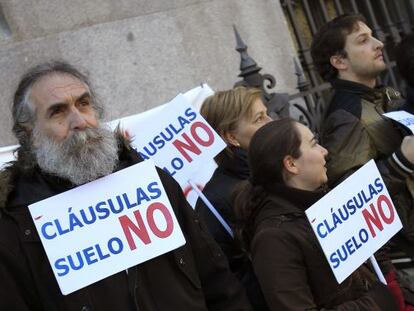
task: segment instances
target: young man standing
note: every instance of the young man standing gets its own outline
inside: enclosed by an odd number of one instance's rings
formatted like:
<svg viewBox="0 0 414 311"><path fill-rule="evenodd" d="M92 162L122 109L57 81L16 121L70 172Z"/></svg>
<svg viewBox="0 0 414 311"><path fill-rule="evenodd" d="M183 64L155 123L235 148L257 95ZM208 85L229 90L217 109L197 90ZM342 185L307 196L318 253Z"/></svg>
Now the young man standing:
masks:
<svg viewBox="0 0 414 311"><path fill-rule="evenodd" d="M414 181L413 177L414 167L414 136L405 136L393 123L381 115L400 107L400 97L398 92L388 87L376 87L376 80L379 75L386 67L383 58L382 50L384 46L382 42L373 37L371 29L367 26L364 18L359 15L342 15L325 24L315 36L312 44L311 51L315 66L324 80L331 82L334 92L326 114L322 128L322 144L329 150L328 163L328 174L330 185L333 187L371 159L375 160L395 204L403 225L402 234L411 246L414 244Z"/></svg>

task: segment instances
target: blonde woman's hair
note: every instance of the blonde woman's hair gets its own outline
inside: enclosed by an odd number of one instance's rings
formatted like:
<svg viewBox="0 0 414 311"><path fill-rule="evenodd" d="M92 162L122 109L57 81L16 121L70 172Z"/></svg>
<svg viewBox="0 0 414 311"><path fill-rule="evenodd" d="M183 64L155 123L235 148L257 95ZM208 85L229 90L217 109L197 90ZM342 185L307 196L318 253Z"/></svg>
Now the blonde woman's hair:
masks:
<svg viewBox="0 0 414 311"><path fill-rule="evenodd" d="M254 88L237 87L230 90L216 92L215 94L205 99L202 106L201 105L200 113L221 137L226 141L224 133L236 130L238 123L241 119L248 118L251 116L253 103L258 99L261 98L262 94L261 90ZM232 156L232 152L228 145L221 153L217 155L215 159L218 164L222 162L225 156Z"/></svg>

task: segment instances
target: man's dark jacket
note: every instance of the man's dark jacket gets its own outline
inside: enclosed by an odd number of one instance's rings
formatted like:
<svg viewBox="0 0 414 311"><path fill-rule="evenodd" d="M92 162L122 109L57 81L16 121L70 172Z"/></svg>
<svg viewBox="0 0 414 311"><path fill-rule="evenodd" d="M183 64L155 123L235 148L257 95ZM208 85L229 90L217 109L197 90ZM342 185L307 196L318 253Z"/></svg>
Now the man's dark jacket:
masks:
<svg viewBox="0 0 414 311"><path fill-rule="evenodd" d="M239 148L232 148L232 156L225 156L222 162L217 168L209 181L204 187L203 192L210 202L217 210L223 218L230 226L233 222L234 218L233 204L231 198L232 193L236 185L249 177L249 171L247 159L247 153ZM244 270L244 266L246 262L246 258L240 247L211 212L200 198L198 199L195 210L204 222L216 241L220 246L229 260L230 266L233 272L237 274Z"/></svg>
<svg viewBox="0 0 414 311"><path fill-rule="evenodd" d="M406 111L412 114L414 114L414 87L412 87L409 85L407 85L406 90L405 88L406 92L405 102L403 106L402 105L402 110Z"/></svg>
<svg viewBox="0 0 414 311"><path fill-rule="evenodd" d="M37 166L30 170L22 169L18 161L1 172L0 189L0 311L18 310L22 311L51 310L102 310L180 311L189 310L251 310L240 285L230 272L223 253L202 226L199 220L187 203L178 184L162 170L158 170L163 185L173 208L186 240L184 246L131 268L111 276L66 296L61 294L27 207L30 204L75 187L67 181L42 173ZM119 169L125 168L142 160L133 152L125 142L120 144Z"/></svg>
<svg viewBox="0 0 414 311"><path fill-rule="evenodd" d="M401 100L398 92L389 87L383 88L370 88L364 85L349 81L337 79L332 82L334 92L325 117L322 128L321 143L329 151L327 164L328 170L328 181L331 188L344 179L370 160L374 159L391 195L403 225L402 234L409 243L414 243L414 180L413 176L414 166L402 154L400 147L404 134L403 130L381 114L400 108Z"/></svg>

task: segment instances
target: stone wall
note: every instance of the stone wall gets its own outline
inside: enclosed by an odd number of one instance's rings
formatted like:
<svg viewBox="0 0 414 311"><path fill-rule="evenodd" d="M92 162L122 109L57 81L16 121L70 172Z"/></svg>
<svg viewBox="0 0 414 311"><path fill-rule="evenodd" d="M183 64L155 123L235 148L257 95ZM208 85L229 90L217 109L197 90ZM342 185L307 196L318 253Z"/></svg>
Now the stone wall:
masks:
<svg viewBox="0 0 414 311"><path fill-rule="evenodd" d="M12 95L20 76L31 66L52 59L63 59L83 69L90 76L101 99L107 109L106 119L113 119L140 112L165 102L177 95L205 81L215 90L231 88L238 79L240 58L234 49L235 43L232 25L236 25L243 39L249 47L248 51L265 73L273 74L277 81L276 91L290 92L294 90L296 81L293 71L294 50L283 13L278 0L72 0L0 0L3 18L0 22L0 116L0 147L16 143L11 132L10 105Z"/></svg>

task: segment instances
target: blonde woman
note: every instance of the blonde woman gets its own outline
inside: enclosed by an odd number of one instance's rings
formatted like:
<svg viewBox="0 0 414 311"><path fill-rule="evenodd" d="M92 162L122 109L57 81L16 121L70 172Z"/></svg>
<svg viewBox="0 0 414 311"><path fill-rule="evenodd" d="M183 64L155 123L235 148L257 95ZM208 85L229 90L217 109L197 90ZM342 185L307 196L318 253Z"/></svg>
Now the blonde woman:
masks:
<svg viewBox="0 0 414 311"><path fill-rule="evenodd" d="M266 107L261 99L262 95L261 90L250 88L239 87L234 89L218 92L206 99L202 106L200 111L203 116L228 145L215 159L218 166L211 179L206 185L203 191L205 195L227 223L231 225L233 221L233 208L231 202L231 194L235 185L239 182L248 178L249 174L246 152L249 146L250 140L256 131L271 120L267 113ZM197 201L196 210L205 222L208 228L228 258L231 269L245 286L249 298L255 310L267 310L260 290L251 267L251 263L239 246L201 200Z"/></svg>

